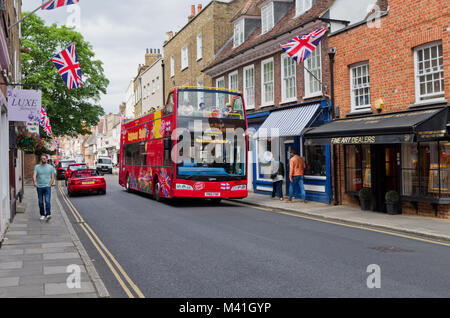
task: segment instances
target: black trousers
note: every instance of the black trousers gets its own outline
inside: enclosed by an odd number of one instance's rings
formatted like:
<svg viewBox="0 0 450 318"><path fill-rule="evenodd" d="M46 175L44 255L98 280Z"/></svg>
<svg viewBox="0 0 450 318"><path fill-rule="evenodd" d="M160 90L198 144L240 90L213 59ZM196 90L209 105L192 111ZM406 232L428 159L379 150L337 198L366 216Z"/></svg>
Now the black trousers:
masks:
<svg viewBox="0 0 450 318"><path fill-rule="evenodd" d="M283 198L283 189L282 191L283 180L279 180L281 181L274 181L273 184L272 198L276 196L277 191L277 187L279 190L280 198Z"/></svg>

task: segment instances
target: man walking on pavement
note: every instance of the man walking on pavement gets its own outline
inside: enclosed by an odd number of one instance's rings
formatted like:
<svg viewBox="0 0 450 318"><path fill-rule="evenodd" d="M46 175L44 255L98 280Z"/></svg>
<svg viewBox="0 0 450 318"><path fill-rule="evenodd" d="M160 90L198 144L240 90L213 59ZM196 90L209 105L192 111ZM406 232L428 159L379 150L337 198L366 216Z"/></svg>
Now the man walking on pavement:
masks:
<svg viewBox="0 0 450 318"><path fill-rule="evenodd" d="M48 160L47 155L43 154L41 156L41 163L35 166L34 170L33 179L34 185L37 189L38 198L39 202L40 216L41 214L40 221L46 220L47 222L51 217L51 207L50 203L51 199L51 187L54 182L55 178L55 169L51 165L47 163ZM44 202L45 204L45 210L44 207Z"/></svg>
<svg viewBox="0 0 450 318"><path fill-rule="evenodd" d="M290 167L289 174L290 181L289 192L289 199L286 200L291 203L294 192L297 199L297 194L298 192L294 190L299 189L300 195L300 199L303 200L303 203L307 203L306 198L306 193L305 193L303 180L304 176L304 170L306 166L303 158L299 156L296 149L291 149L290 154L291 152L291 158L289 163Z"/></svg>

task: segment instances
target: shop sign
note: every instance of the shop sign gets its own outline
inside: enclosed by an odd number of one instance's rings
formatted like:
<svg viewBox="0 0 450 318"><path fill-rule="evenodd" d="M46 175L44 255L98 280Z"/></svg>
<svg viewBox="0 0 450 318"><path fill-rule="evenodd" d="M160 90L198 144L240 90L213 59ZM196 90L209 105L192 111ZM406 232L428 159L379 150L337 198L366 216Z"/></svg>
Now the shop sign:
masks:
<svg viewBox="0 0 450 318"><path fill-rule="evenodd" d="M41 104L42 92L39 90L29 90L13 89L9 88L7 93L8 103L8 121L17 121L24 122L35 121L39 122L41 115Z"/></svg>

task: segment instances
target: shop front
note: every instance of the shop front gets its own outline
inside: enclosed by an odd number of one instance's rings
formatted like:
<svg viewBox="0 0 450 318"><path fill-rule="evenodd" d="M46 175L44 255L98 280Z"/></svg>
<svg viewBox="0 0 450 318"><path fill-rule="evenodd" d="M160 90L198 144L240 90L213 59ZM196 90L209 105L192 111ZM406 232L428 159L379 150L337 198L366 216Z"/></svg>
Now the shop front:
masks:
<svg viewBox="0 0 450 318"><path fill-rule="evenodd" d="M306 132L306 145L332 145L343 155L337 165L344 168L339 174L344 183L337 187L347 195L357 197L359 191L363 188L370 189L372 196L372 211L386 212L386 193L393 191L399 194L402 201L411 203L418 214L420 205L429 204L437 217L439 205L444 204L450 204L450 140L447 129L449 117L449 107L444 107L423 109L345 119L339 119Z"/></svg>
<svg viewBox="0 0 450 318"><path fill-rule="evenodd" d="M332 197L331 186L331 178L330 145L304 145L303 132L307 129L328 122L329 118L329 107L326 100L314 103L304 103L272 110L253 137L254 143L253 159L254 165L253 176L254 192L268 195L272 194L271 163L272 159L281 161L285 167L285 172L283 190L284 194L288 193L290 183L289 174L290 149L296 149L300 155L304 157L306 164L304 183L307 201L329 203Z"/></svg>

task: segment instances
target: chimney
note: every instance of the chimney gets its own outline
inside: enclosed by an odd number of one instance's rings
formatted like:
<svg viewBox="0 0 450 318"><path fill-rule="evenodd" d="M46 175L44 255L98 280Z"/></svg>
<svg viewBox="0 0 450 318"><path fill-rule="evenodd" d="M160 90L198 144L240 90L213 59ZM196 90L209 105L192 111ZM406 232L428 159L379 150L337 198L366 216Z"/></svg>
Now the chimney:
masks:
<svg viewBox="0 0 450 318"><path fill-rule="evenodd" d="M192 15L188 16L188 21L191 21L195 16L195 5L191 5L191 14Z"/></svg>
<svg viewBox="0 0 450 318"><path fill-rule="evenodd" d="M197 7L197 14L201 12L200 11L202 10L202 4L198 4Z"/></svg>
<svg viewBox="0 0 450 318"><path fill-rule="evenodd" d="M150 66L160 58L160 56L157 52L157 49L147 49L147 53L145 55L145 64L146 66Z"/></svg>

